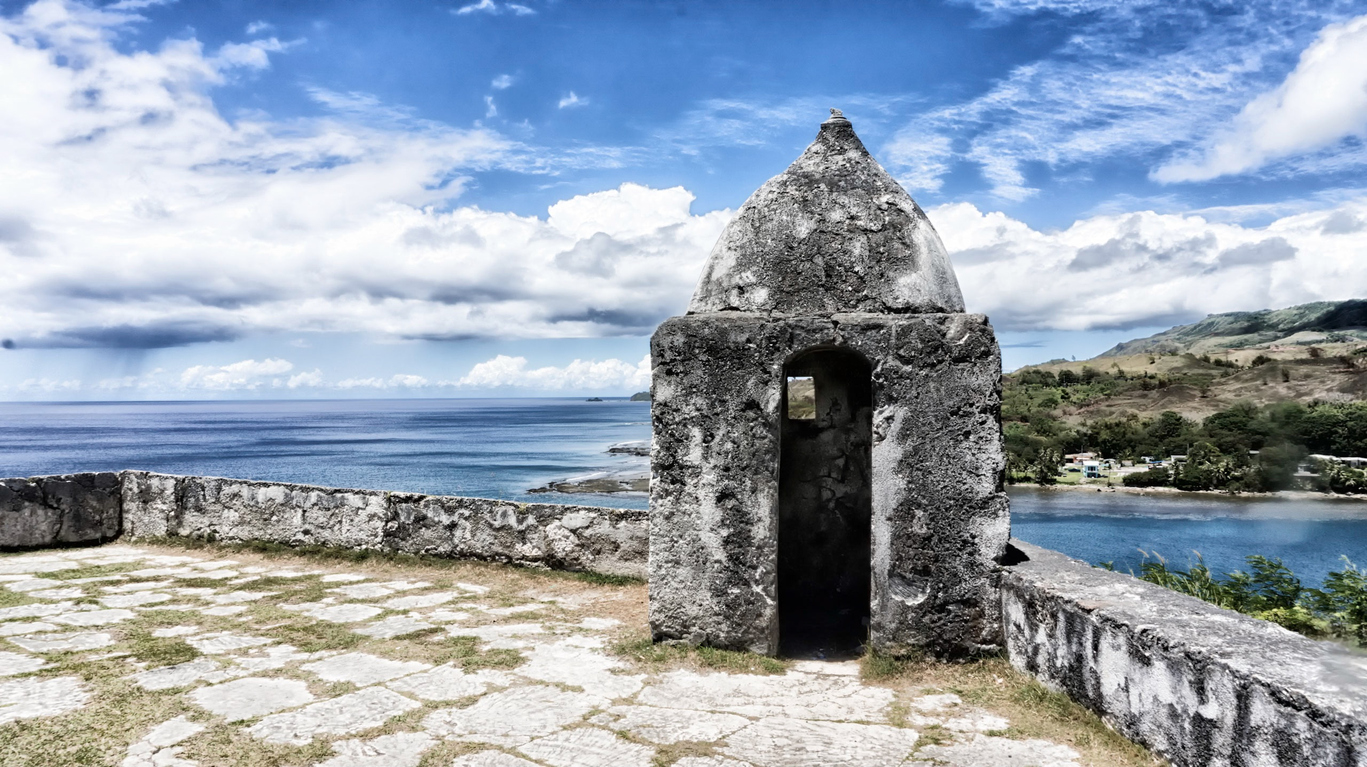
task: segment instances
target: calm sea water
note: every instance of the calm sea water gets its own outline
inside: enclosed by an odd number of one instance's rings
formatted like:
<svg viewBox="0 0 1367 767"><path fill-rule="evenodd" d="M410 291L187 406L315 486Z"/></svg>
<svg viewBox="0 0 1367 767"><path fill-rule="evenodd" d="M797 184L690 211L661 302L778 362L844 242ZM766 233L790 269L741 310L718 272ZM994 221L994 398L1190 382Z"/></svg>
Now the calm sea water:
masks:
<svg viewBox="0 0 1367 767"><path fill-rule="evenodd" d="M554 480L643 466L643 460L606 453L610 444L649 439L649 404L615 400L588 402L576 399L438 400L0 404L0 476L24 476L81 471L135 469L373 489L645 508L644 496L531 494L526 491ZM1316 583L1345 556L1367 567L1367 502L1233 499L1207 496L1156 496L1012 488L1013 534L1090 562L1113 561L1119 569L1137 569L1145 550L1184 567L1199 554L1217 572L1243 567L1245 554L1280 557L1308 583Z"/></svg>

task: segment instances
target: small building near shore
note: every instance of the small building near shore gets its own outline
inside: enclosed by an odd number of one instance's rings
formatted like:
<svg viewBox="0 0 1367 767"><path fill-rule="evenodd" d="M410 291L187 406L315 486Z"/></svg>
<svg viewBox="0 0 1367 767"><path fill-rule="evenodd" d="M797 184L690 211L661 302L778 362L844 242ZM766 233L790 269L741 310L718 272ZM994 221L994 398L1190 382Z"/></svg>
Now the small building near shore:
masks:
<svg viewBox="0 0 1367 767"><path fill-rule="evenodd" d="M998 564L1007 550L1009 522L1000 421L1000 353L987 318L967 313L948 255L925 213L864 148L849 121L834 111L809 148L783 173L766 182L740 209L715 246L686 314L664 321L652 338L653 453L650 510L650 621L654 638L771 654L843 652L866 645L879 652L962 656L996 647L1001 642Z"/></svg>

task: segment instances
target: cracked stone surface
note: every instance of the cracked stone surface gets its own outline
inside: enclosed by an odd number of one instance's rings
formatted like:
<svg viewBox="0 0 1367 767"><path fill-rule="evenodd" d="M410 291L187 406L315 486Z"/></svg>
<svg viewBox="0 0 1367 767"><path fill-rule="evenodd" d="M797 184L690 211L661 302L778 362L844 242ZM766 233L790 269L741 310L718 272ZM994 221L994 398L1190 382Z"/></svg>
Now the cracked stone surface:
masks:
<svg viewBox="0 0 1367 767"><path fill-rule="evenodd" d="M57 715L84 707L91 697L81 679L74 677L61 677L50 679L28 678L0 682L0 724L16 720Z"/></svg>
<svg viewBox="0 0 1367 767"><path fill-rule="evenodd" d="M189 697L197 705L230 721L245 720L314 702L314 697L308 690L308 685L300 680L255 678L249 677L194 690Z"/></svg>
<svg viewBox="0 0 1367 767"><path fill-rule="evenodd" d="M639 737L661 744L671 744L684 741L696 741L707 742L720 740L748 725L750 720L737 715L700 712L693 712L681 717L678 710L645 706L616 706L592 720L615 730L626 730Z"/></svg>
<svg viewBox="0 0 1367 767"><path fill-rule="evenodd" d="M24 654L5 651L0 651L0 676L11 676L28 673L42 668L49 664L43 659Z"/></svg>
<svg viewBox="0 0 1367 767"><path fill-rule="evenodd" d="M140 740L129 747L127 756L121 763L121 767L196 767L197 762L180 758L181 749L178 744L206 729L204 725L190 722L182 716L163 723L154 728Z"/></svg>
<svg viewBox="0 0 1367 767"><path fill-rule="evenodd" d="M338 594L353 599L372 599L391 595L395 591L383 585L371 583L364 583L355 585L332 588L327 591Z"/></svg>
<svg viewBox="0 0 1367 767"><path fill-rule="evenodd" d="M488 694L467 708L440 710L430 714L422 724L430 733L449 739L482 742L506 746L521 745L536 737L547 735L583 718L591 710L602 707L608 702L598 697L545 686L515 687L502 692Z"/></svg>
<svg viewBox="0 0 1367 767"><path fill-rule="evenodd" d="M319 620L336 623L351 623L367 620L376 616L383 612L381 608L360 604L340 604L323 606L312 608L303 612L308 616Z"/></svg>
<svg viewBox="0 0 1367 767"><path fill-rule="evenodd" d="M220 654L255 646L271 643L273 640L261 637L234 634L226 632L218 632L189 638L185 641L201 652L207 654Z"/></svg>
<svg viewBox="0 0 1367 767"><path fill-rule="evenodd" d="M642 688L644 677L640 675L623 675L611 673L624 666L621 662L604 655L595 648L602 646L601 640L574 638L550 644L533 645L526 653L531 661L519 668L515 673L537 680L581 687L585 692L610 699L632 695Z"/></svg>
<svg viewBox="0 0 1367 767"><path fill-rule="evenodd" d="M125 608L170 601L173 597L169 594L146 591L141 591L104 597L98 600L102 605L112 608Z"/></svg>
<svg viewBox="0 0 1367 767"><path fill-rule="evenodd" d="M605 730L593 728L581 728L561 731L549 736L535 740L523 746L519 750L531 757L554 767L651 767L654 749L626 741Z"/></svg>
<svg viewBox="0 0 1367 767"><path fill-rule="evenodd" d="M328 681L352 682L358 685L367 685L391 680L431 668L429 664L412 661L408 662L396 661L364 653L347 653L304 665L303 669L311 672Z"/></svg>
<svg viewBox="0 0 1367 767"><path fill-rule="evenodd" d="M425 622L406 615L401 616L392 616L356 629L356 633L374 637L387 639L436 628L435 624Z"/></svg>
<svg viewBox="0 0 1367 767"><path fill-rule="evenodd" d="M637 698L640 703L663 707L731 712L753 717L780 716L806 719L882 721L894 696L890 689L863 686L858 680L837 676L791 673L781 676L748 676L719 673L701 674L689 671L678 671L664 675L659 683L647 686Z"/></svg>
<svg viewBox="0 0 1367 767"><path fill-rule="evenodd" d="M78 598L84 595L84 590L74 587L67 587L65 588L59 588L28 592L27 596L45 599L54 599L56 600Z"/></svg>
<svg viewBox="0 0 1367 767"><path fill-rule="evenodd" d="M496 649L516 649L531 646L532 643L518 638L544 633L545 629L540 624L523 623L521 624L480 626L482 627L447 626L447 631L453 636L471 636L482 640L489 646Z"/></svg>
<svg viewBox="0 0 1367 767"><path fill-rule="evenodd" d="M450 666L441 666L425 672L413 674L388 683L387 687L404 694L430 701L456 700L483 693L491 686L509 686L513 678L508 673L486 670L470 674Z"/></svg>
<svg viewBox="0 0 1367 767"><path fill-rule="evenodd" d="M220 664L206 657L191 661L141 672L130 677L141 687L148 690L162 690L186 686L217 670Z"/></svg>
<svg viewBox="0 0 1367 767"><path fill-rule="evenodd" d="M610 643L646 630L598 609L633 593L629 588L574 585L560 592L543 580L511 593L496 569L481 571L491 584L457 583L416 567L412 578L356 565L351 572L315 568L304 559L268 567L213 558L152 553L116 544L93 549L17 554L0 559L0 584L30 603L0 609L0 679L0 728L103 705L99 686L65 671L61 663L98 659L127 666L121 675L154 705L195 712L151 727L142 721L125 736L132 740L121 767L199 767L185 753L202 753L210 733L237 732L247 747L317 744L312 767L416 767L446 740L462 755L440 757L440 767L644 767L686 749L673 767L766 767L816 765L1074 767L1083 761L1071 749L1051 743L995 737L1011 723L939 689L903 694L861 682L856 662L796 661L778 675L666 670L643 672L610 653ZM138 631L169 643L183 642L202 656L172 665L148 664L127 643ZM123 562L134 569L94 578L57 581L44 575L73 567ZM499 651L511 668L465 668L470 652ZM938 725L941 745L920 745L917 729ZM31 596L56 589L75 589L81 596L54 601ZM178 586L171 578L200 578L213 573L216 586ZM255 591L239 582L262 575L285 579ZM185 612L183 621L166 621L167 608ZM640 604L638 615L644 616L644 589L633 587ZM204 767L221 762L195 757ZM23 738L23 729L0 732Z"/></svg>
<svg viewBox="0 0 1367 767"><path fill-rule="evenodd" d="M114 643L113 634L101 632L80 632L67 634L38 634L15 637L11 637L8 641L31 652L45 653L62 652L75 652L102 648Z"/></svg>
<svg viewBox="0 0 1367 767"><path fill-rule="evenodd" d="M58 631L61 627L54 624L39 621L37 622L22 622L0 623L0 637L16 636L21 635L35 633L53 632Z"/></svg>
<svg viewBox="0 0 1367 767"><path fill-rule="evenodd" d="M450 767L541 767L532 762L503 752L489 750L458 757L451 763Z"/></svg>
<svg viewBox="0 0 1367 767"><path fill-rule="evenodd" d="M270 715L248 729L251 735L267 742L304 746L318 736L329 734L354 734L380 725L392 718L421 705L417 702L385 688L372 687L335 698L314 703L299 710Z"/></svg>
<svg viewBox="0 0 1367 767"><path fill-rule="evenodd" d="M442 605L461 597L459 594L445 593L435 593L433 594L417 595L391 598L382 603L383 607L396 610L418 609Z"/></svg>
<svg viewBox="0 0 1367 767"><path fill-rule="evenodd" d="M126 609L109 609L84 612L67 613L50 618L52 622L82 627L107 625L122 622L135 617L136 613Z"/></svg>
<svg viewBox="0 0 1367 767"><path fill-rule="evenodd" d="M915 748L918 734L912 730L880 725L864 725L836 722L802 720L775 717L763 719L728 737L724 753L760 767L825 767L834 763L862 767L880 767L899 764L907 758ZM992 764L990 760L979 764Z"/></svg>
<svg viewBox="0 0 1367 767"><path fill-rule="evenodd" d="M71 611L75 605L69 601L56 604L37 604L21 605L5 608L0 608L0 620L10 620L27 618L52 616Z"/></svg>
<svg viewBox="0 0 1367 767"><path fill-rule="evenodd" d="M438 742L424 733L399 733L392 735L382 736L369 741L347 740L334 743L333 748L339 755L320 764L319 767L417 767L424 753Z"/></svg>

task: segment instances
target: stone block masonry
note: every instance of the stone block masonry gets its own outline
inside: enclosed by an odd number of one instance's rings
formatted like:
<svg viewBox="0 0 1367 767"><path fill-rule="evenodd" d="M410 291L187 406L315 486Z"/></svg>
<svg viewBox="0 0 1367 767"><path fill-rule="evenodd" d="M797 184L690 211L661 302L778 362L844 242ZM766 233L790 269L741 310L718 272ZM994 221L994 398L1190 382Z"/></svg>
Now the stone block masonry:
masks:
<svg viewBox="0 0 1367 767"><path fill-rule="evenodd" d="M263 541L292 545L315 545L506 562L513 564L638 577L646 576L648 534L645 511L362 490L351 490L292 484L127 471L123 472L0 480L0 548L8 549L104 542L122 534L130 538L178 536L230 542Z"/></svg>
<svg viewBox="0 0 1367 767"><path fill-rule="evenodd" d="M980 314L884 315L854 314L774 320L757 315L694 314L665 321L651 342L654 361L651 599L651 627L656 636L773 654L777 651L780 473L783 379L791 349L848 349L872 361L871 538L872 601L871 642L878 650L895 654L921 649L945 656L995 650L1000 643L996 580L1009 529L1008 500L999 483L1004 465L998 421L1000 362L991 327Z"/></svg>
<svg viewBox="0 0 1367 767"><path fill-rule="evenodd" d="M121 528L121 476L114 473L84 473L79 474L29 478L0 479L0 550L100 543L118 538Z"/></svg>
<svg viewBox="0 0 1367 767"><path fill-rule="evenodd" d="M1168 758L1177 767L1216 765L1239 767L1286 765L1361 767L1367 764L1367 658L1332 643L1308 639L1268 622L1235 613L1122 574L1109 572L1020 541L1012 541L1030 560L1007 568L1001 585L1006 646L1012 664L1095 711L1125 736Z"/></svg>

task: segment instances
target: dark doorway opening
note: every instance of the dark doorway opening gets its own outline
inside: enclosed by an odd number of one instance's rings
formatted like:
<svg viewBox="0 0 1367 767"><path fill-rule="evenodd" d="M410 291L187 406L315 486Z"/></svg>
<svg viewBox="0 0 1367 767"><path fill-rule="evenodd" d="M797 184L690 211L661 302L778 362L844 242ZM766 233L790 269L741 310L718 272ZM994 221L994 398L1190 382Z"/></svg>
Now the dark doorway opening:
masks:
<svg viewBox="0 0 1367 767"><path fill-rule="evenodd" d="M856 352L834 348L818 348L799 353L785 365L784 413L781 438L778 561L779 640L781 653L790 657L849 658L859 653L866 639L870 604L871 546L871 461L872 401L871 366Z"/></svg>

